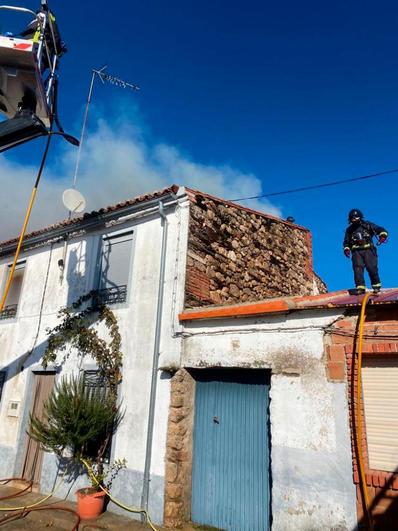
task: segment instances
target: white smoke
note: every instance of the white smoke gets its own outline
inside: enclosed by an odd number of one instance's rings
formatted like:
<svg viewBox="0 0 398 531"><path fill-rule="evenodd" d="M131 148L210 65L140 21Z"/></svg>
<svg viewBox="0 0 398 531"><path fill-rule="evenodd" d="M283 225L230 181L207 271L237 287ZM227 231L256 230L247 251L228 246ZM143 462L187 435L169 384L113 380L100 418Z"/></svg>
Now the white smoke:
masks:
<svg viewBox="0 0 398 531"><path fill-rule="evenodd" d="M77 183L77 187L87 199L87 211L95 210L146 193L174 184L190 187L226 199L261 195L261 182L255 175L243 173L227 165L214 166L201 164L190 159L174 147L163 143L151 145L143 139L142 130L131 127L126 123L112 129L104 120L99 119L94 130L88 133L83 148ZM67 217L67 212L62 204L62 193L65 188L70 188L76 159L76 148L68 147L52 163L50 154L49 161L42 178L28 231L44 227ZM37 173L37 168L11 161L4 154L0 159L0 184L3 191L0 200L1 217L0 240L16 237L20 230L29 196ZM279 209L267 201L251 200L246 206L275 215L280 216ZM39 142L35 141L35 148L40 149Z"/></svg>

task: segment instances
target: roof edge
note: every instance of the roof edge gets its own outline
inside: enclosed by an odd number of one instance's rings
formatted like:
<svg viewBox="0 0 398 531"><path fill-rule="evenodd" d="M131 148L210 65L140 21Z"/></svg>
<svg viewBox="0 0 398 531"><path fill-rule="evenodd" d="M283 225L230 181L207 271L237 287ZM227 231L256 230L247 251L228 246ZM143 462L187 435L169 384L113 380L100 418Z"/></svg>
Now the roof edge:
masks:
<svg viewBox="0 0 398 531"><path fill-rule="evenodd" d="M270 214L246 207L237 203L233 201L223 199L217 196L200 191L189 187L185 187L188 196L193 195L191 196L199 195L235 208L245 211L249 213L255 214L289 226L294 227L300 230L310 233L310 229L292 222L285 220L274 215Z"/></svg>
<svg viewBox="0 0 398 531"><path fill-rule="evenodd" d="M94 211L72 219L65 219L50 226L28 233L25 237L23 243L23 248L39 245L58 238L60 239L67 234L77 232L94 230L114 217L119 216L127 215L135 211L139 211L168 197L173 197L178 200L183 194L179 193L181 187L177 185L172 186L147 194L104 208ZM18 238L12 239L0 242L0 257L6 256L14 251L18 243Z"/></svg>
<svg viewBox="0 0 398 531"><path fill-rule="evenodd" d="M259 302L245 303L226 306L218 306L189 309L179 314L179 318L180 322L184 322L198 320L205 320L221 318L234 318L261 315L268 315L306 310L316 310L320 309L329 310L343 310L354 307L360 307L363 300L363 295L351 295L345 290L344 290L317 295L285 297L265 300ZM379 295L371 295L369 302L373 305L377 305L398 304L398 289L394 288L390 288L386 290L382 290Z"/></svg>

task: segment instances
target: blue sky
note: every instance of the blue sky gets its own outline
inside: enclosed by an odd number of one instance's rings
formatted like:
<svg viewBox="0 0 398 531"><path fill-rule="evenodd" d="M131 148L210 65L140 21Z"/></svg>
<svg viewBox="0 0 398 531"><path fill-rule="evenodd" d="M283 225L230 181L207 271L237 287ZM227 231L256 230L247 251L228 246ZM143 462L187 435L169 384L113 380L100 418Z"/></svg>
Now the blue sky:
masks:
<svg viewBox="0 0 398 531"><path fill-rule="evenodd" d="M77 186L86 194L91 209L175 182L229 198L248 196L348 178L398 167L398 116L398 6L393 2L297 2L223 1L120 1L113 5L103 0L68 3L57 0L50 2L69 50L61 61L59 114L65 128L78 136L92 68L108 63L109 72L141 85L141 91L135 94L97 83L90 112L88 135ZM254 201L246 203L286 217L290 215L313 232L314 268L332 290L352 287L351 263L342 255L341 244L349 208L361 208L369 219L390 229L391 241L380 249L380 268L384 287L397 286L395 267L397 174L342 186L276 197L271 203ZM37 141L9 152L0 159L4 219L1 237L13 235L18 229L43 142ZM66 216L59 195L71 182L76 151L59 140L54 142L31 228ZM23 5L35 9L39 2L28 0Z"/></svg>

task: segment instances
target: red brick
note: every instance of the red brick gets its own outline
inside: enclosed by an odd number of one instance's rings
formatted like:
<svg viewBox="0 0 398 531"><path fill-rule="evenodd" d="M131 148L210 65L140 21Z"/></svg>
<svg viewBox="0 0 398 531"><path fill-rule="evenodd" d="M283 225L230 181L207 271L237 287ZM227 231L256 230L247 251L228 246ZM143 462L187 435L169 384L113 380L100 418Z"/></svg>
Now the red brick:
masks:
<svg viewBox="0 0 398 531"><path fill-rule="evenodd" d="M351 357L353 353L353 345L351 344L349 345L345 345L345 351L347 355Z"/></svg>
<svg viewBox="0 0 398 531"><path fill-rule="evenodd" d="M341 320L334 324L339 328L351 328L352 326L352 325L351 321L345 320Z"/></svg>
<svg viewBox="0 0 398 531"><path fill-rule="evenodd" d="M333 337L333 343L336 344L343 345L347 344L347 338L343 336L340 336L336 335L334 336Z"/></svg>
<svg viewBox="0 0 398 531"><path fill-rule="evenodd" d="M397 490L398 490L398 476L395 476L392 482L392 489Z"/></svg>
<svg viewBox="0 0 398 531"><path fill-rule="evenodd" d="M328 365L328 374L330 379L340 381L345 379L345 368L344 363L340 362L329 362Z"/></svg>
<svg viewBox="0 0 398 531"><path fill-rule="evenodd" d="M345 356L344 347L339 345L332 345L328 347L328 360L332 362L344 362L345 360Z"/></svg>
<svg viewBox="0 0 398 531"><path fill-rule="evenodd" d="M367 341L363 343L363 352L368 353L372 353L373 351L373 346L371 342L367 342Z"/></svg>

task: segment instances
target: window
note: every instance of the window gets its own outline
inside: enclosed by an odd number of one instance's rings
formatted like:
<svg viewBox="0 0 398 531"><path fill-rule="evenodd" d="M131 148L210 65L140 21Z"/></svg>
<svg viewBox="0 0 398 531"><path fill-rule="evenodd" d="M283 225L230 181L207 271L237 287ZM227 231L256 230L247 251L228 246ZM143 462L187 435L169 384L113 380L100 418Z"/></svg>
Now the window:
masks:
<svg viewBox="0 0 398 531"><path fill-rule="evenodd" d="M3 389L6 377L6 371L2 370L1 372L0 370L0 401L1 401Z"/></svg>
<svg viewBox="0 0 398 531"><path fill-rule="evenodd" d="M362 371L364 408L368 449L369 468L391 472L396 471L398 464L398 357L381 357L364 359Z"/></svg>
<svg viewBox="0 0 398 531"><path fill-rule="evenodd" d="M7 296L6 305L0 315L0 319L12 318L16 316L18 306L21 292L25 268L25 262L21 262L17 264L15 269L10 289ZM6 284L7 280L9 276L12 265L11 264L6 267L6 273L3 286L3 294Z"/></svg>
<svg viewBox="0 0 398 531"><path fill-rule="evenodd" d="M107 392L105 377L101 376L98 370L84 370L84 382L85 388L89 390L90 396L97 394L101 397L105 397ZM111 448L112 438L110 438L107 445L103 455L103 458L105 462L109 463L111 452ZM97 445L93 445L93 447L87 449L87 453L91 458L95 459L97 455L98 449Z"/></svg>
<svg viewBox="0 0 398 531"><path fill-rule="evenodd" d="M95 393L99 393L101 397L105 397L106 393L106 382L104 377L99 374L99 371L95 370L84 370L84 385L86 389L89 389L90 395Z"/></svg>
<svg viewBox="0 0 398 531"><path fill-rule="evenodd" d="M130 271L130 264L131 260L133 235L132 232L121 235L103 238L100 266L99 293L101 301L106 304L122 303L126 301L127 297L127 289Z"/></svg>

